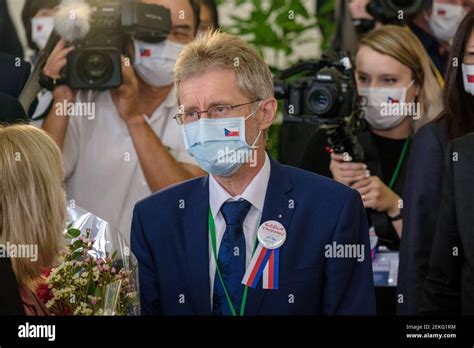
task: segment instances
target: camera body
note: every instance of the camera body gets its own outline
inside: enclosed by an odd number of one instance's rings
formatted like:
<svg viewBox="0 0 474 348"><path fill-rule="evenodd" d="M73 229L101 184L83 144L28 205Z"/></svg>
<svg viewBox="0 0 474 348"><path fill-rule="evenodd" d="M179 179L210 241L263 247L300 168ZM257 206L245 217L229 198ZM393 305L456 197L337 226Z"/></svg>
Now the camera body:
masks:
<svg viewBox="0 0 474 348"><path fill-rule="evenodd" d="M308 62L304 63L309 70L316 72L310 76L304 76L291 82L281 82L281 75L279 81L275 83L275 93L277 98L284 99L285 115L285 119L290 120L301 118L305 121L315 123L330 123L334 120L341 119L350 114L354 99L357 92L352 78L345 73L339 66L334 66L332 62L324 59L317 63Z"/></svg>
<svg viewBox="0 0 474 348"><path fill-rule="evenodd" d="M422 11L431 7L432 5L432 0L371 0L367 6L367 11L377 20L385 24L401 24L405 23L407 19Z"/></svg>
<svg viewBox="0 0 474 348"><path fill-rule="evenodd" d="M68 55L65 76L66 83L73 89L86 89L103 90L118 87L122 84L121 63L121 55L126 53L126 46L130 38L151 42L162 42L170 32L171 24L170 11L166 8L159 5L143 3L131 0L95 0L89 2L91 12L90 19L90 30L84 38L74 41L73 44L76 48Z"/></svg>
<svg viewBox="0 0 474 348"><path fill-rule="evenodd" d="M301 122L317 126L326 130L329 143L335 152L340 153L347 151L355 160L362 161L364 156L362 149L357 140L356 134L364 128L365 124L361 105L351 61L345 52L335 52L331 51L323 54L321 60L301 62L277 75L274 82L275 88L275 98L283 99L284 105L283 118L284 124L290 122Z"/></svg>

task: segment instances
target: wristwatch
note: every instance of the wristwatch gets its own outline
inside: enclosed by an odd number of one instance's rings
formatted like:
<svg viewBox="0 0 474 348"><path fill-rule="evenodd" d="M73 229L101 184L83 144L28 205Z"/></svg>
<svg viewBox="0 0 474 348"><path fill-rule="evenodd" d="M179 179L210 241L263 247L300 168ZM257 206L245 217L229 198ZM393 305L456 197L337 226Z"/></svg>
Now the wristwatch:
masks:
<svg viewBox="0 0 474 348"><path fill-rule="evenodd" d="M46 75L42 72L40 72L38 82L41 87L46 89L50 91L53 91L56 87L57 86L65 83L64 78L58 78L56 79Z"/></svg>
<svg viewBox="0 0 474 348"><path fill-rule="evenodd" d="M387 214L386 214L390 222L392 222L397 221L402 219L401 209L400 211L397 215L393 216L391 216Z"/></svg>

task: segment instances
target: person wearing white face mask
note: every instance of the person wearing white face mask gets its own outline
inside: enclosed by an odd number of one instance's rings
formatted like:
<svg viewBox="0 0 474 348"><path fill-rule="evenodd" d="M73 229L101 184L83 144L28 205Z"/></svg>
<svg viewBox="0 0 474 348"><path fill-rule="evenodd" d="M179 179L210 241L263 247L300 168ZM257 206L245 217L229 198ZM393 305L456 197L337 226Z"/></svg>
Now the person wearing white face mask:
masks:
<svg viewBox="0 0 474 348"><path fill-rule="evenodd" d="M49 133L64 152L68 199L106 220L125 236L129 237L133 205L151 193L176 183L205 174L186 151L179 126L171 118L179 110L173 80L173 70L177 57L186 45L195 38L199 22L199 4L193 0L150 0L146 2L167 7L171 13L171 32L163 42L146 42L130 38L127 49L130 59L123 58L122 73L123 84L116 89L98 92L89 97L87 91L75 92L65 85L56 86L53 91L54 98L53 105L44 122L37 123ZM74 50L64 40L60 40L50 56L43 70L43 74L57 79L66 62L68 53ZM92 115L64 114L55 106L73 102L81 102L94 107Z"/></svg>
<svg viewBox="0 0 474 348"><path fill-rule="evenodd" d="M308 150L304 156L303 168L330 176L343 183L359 190L370 213L380 244L396 250L398 248L401 232L400 206L399 202L403 187L405 165L411 135L423 124L436 117L442 108L441 90L431 69L430 60L417 38L408 30L399 26L387 25L376 29L361 39L355 62L357 83L365 118L370 130L359 135L359 140L366 153L365 163L353 163L351 159L341 154L332 153L330 164L328 154L322 150L327 146L324 134L317 134L307 148L320 150L312 151Z"/></svg>
<svg viewBox="0 0 474 348"><path fill-rule="evenodd" d="M431 8L419 13L409 21L409 27L419 39L425 48L439 72L441 76L444 76L451 43L457 28L466 14L474 5L474 0L433 0Z"/></svg>
<svg viewBox="0 0 474 348"><path fill-rule="evenodd" d="M34 62L37 53L44 48L49 37L54 28L54 17L56 13L56 9L60 2L60 0L26 0L22 10L22 20L25 30L29 47L33 52L31 59Z"/></svg>
<svg viewBox="0 0 474 348"><path fill-rule="evenodd" d="M436 117L442 108L442 100L441 89L431 69L430 60L421 44L414 34L407 29L398 26L386 25L372 31L360 40L355 63L355 73L368 130L356 135L364 151L365 157L363 163L355 163L349 155L324 152L324 148L329 146L323 134L318 134L308 148L303 168L315 171L332 177L336 180L359 191L367 211L373 244L370 246L382 246L394 251L398 250L404 222L402 218L402 195L406 180L406 163L410 148L410 140L413 133L423 124ZM380 314L394 315L395 293L376 288L377 305Z"/></svg>

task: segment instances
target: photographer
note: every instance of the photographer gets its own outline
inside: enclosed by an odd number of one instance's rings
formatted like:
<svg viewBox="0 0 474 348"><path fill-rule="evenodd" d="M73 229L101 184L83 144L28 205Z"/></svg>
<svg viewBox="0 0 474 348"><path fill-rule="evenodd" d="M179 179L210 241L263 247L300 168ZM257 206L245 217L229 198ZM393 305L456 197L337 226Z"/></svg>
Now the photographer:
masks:
<svg viewBox="0 0 474 348"><path fill-rule="evenodd" d="M368 210L370 221L378 238L378 243L394 250L398 250L402 226L401 215L401 198L405 177L405 166L410 144L410 136L423 124L437 116L440 110L441 91L432 72L429 59L421 44L411 32L401 27L388 25L372 31L359 42L359 48L356 58L356 77L359 93L366 103L364 115L370 129L358 135L358 139L363 148L365 155L364 163L354 163L348 155L324 152L329 145L324 131L318 131L312 139L303 158L303 168L328 176L359 191ZM398 109L392 109L396 105Z"/></svg>
<svg viewBox="0 0 474 348"><path fill-rule="evenodd" d="M63 151L64 155L68 199L106 220L129 238L133 204L151 193L171 185L204 174L186 152L179 127L171 117L179 110L173 83L173 69L178 55L187 43L194 39L199 23L199 8L194 0L155 0L147 2L167 7L171 12L171 31L164 41L152 44L134 39L129 41L128 50L131 60L122 56L122 69L123 83L119 88L97 93L92 103L94 115L69 115L59 106L79 100L84 101L82 92L78 93L65 85L56 86L53 92L54 98L53 106L42 126L53 138ZM67 62L67 54L74 50L62 38L52 52L43 70L44 74L52 78L58 78Z"/></svg>

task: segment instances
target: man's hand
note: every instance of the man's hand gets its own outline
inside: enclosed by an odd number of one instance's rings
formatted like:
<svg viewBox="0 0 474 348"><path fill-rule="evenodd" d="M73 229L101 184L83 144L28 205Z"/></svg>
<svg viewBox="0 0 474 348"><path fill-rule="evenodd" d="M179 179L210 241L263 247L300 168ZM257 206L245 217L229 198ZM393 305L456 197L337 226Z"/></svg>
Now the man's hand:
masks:
<svg viewBox="0 0 474 348"><path fill-rule="evenodd" d="M112 98L121 118L127 123L137 119L143 118L143 114L139 103L138 80L128 58L122 57L122 86L110 91Z"/></svg>
<svg viewBox="0 0 474 348"><path fill-rule="evenodd" d="M48 58L46 63L43 69L43 73L47 76L56 79L60 78L61 74L61 71L67 63L67 56L75 47L66 47L66 41L62 39L58 41L58 42ZM64 85L59 85L54 89L53 94L54 100L57 102L63 102L61 101L71 102L75 100L75 94L68 86Z"/></svg>
<svg viewBox="0 0 474 348"><path fill-rule="evenodd" d="M358 181L351 185L352 188L357 190L361 194L363 201L365 207L373 209L379 212L385 212L390 216L398 215L400 211L399 205L400 197L381 181L379 177L375 176L371 176L369 177Z"/></svg>
<svg viewBox="0 0 474 348"><path fill-rule="evenodd" d="M350 156L346 153L342 154L331 153L330 170L335 180L349 186L353 183L368 177L370 174L367 170L367 166L362 163L356 163L350 162L351 160Z"/></svg>

